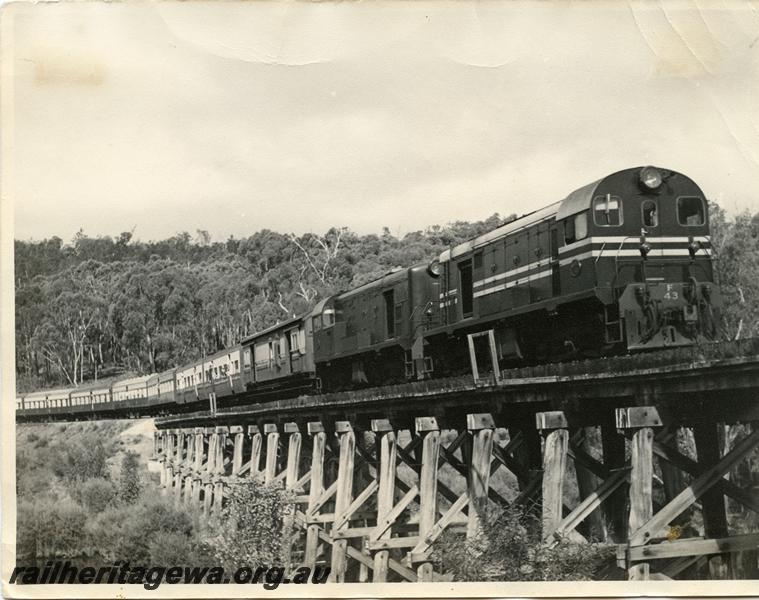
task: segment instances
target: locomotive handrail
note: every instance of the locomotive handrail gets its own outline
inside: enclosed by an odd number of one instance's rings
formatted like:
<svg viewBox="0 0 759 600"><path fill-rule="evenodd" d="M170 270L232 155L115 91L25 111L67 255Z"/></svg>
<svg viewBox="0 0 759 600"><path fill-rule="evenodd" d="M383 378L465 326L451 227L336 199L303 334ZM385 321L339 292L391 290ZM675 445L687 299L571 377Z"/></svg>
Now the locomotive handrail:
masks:
<svg viewBox="0 0 759 600"><path fill-rule="evenodd" d="M619 246L615 255L615 262L617 261L619 257L619 253L622 249L627 240L631 238L635 238L637 236L627 236L625 237L624 237Z"/></svg>
<svg viewBox="0 0 759 600"><path fill-rule="evenodd" d="M617 281L619 277L619 253L622 249L627 240L636 236L625 236L622 240L615 254L614 259L614 283L613 287L616 287ZM600 257L600 253L596 261L597 262ZM603 245L601 251L603 251Z"/></svg>
<svg viewBox="0 0 759 600"><path fill-rule="evenodd" d="M595 262L595 263L599 263L598 262L601 257L607 243L608 242L603 242L603 243L599 251L599 255L596 257ZM591 252L592 250L592 245L591 247Z"/></svg>

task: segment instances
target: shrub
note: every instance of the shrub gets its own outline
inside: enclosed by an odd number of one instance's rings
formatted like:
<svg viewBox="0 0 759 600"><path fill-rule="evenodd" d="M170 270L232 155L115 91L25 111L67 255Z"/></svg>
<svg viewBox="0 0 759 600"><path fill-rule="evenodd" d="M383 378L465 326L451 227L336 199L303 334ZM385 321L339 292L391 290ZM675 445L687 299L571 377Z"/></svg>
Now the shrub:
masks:
<svg viewBox="0 0 759 600"><path fill-rule="evenodd" d="M37 533L38 517L34 503L30 500L23 498L19 498L17 504L16 550L17 558L22 560L36 557L37 551Z"/></svg>
<svg viewBox="0 0 759 600"><path fill-rule="evenodd" d="M520 507L511 507L504 510L492 512L484 516L481 532L469 540L459 534L447 532L440 537L433 548L433 558L444 572L452 573L456 581L553 581L590 580L614 555L614 547L595 544L576 544L563 539L552 547L542 544L539 519L532 513Z"/></svg>
<svg viewBox="0 0 759 600"><path fill-rule="evenodd" d="M259 477L234 481L225 491L228 501L223 511L221 519L224 523L218 529L220 533L217 537L210 541L219 564L232 570L243 565L282 565L287 544L292 541L293 532L287 530L287 516L293 509L293 499L291 493L286 491L280 482L264 485Z"/></svg>
<svg viewBox="0 0 759 600"><path fill-rule="evenodd" d="M35 502L24 501L19 503L17 521L17 551L19 556L43 558L48 557L75 557L80 555L86 543L83 533L89 515L81 506L70 501L58 502L46 498Z"/></svg>
<svg viewBox="0 0 759 600"><path fill-rule="evenodd" d="M210 563L197 558L197 551L200 544L195 538L180 532L172 532L162 535L153 537L149 542L147 546L147 550L150 557L150 564L174 566L189 565L202 565Z"/></svg>
<svg viewBox="0 0 759 600"><path fill-rule="evenodd" d="M95 477L108 478L107 452L101 440L97 437L92 437L72 445L57 455L53 468L55 473L70 483L81 482L87 479Z"/></svg>
<svg viewBox="0 0 759 600"><path fill-rule="evenodd" d="M139 456L133 452L128 452L123 456L119 479L119 495L122 501L131 504L139 497L142 487L139 470L140 469Z"/></svg>
<svg viewBox="0 0 759 600"><path fill-rule="evenodd" d="M116 498L116 489L112 482L102 478L91 478L78 485L72 496L77 500L92 513L100 513L113 503Z"/></svg>
<svg viewBox="0 0 759 600"><path fill-rule="evenodd" d="M174 507L173 502L162 496L150 496L144 494L135 503L128 505L119 505L108 508L87 524L88 538L103 556L111 560L127 560L135 564L148 564L151 560L151 543L155 552L157 540L177 534L185 538L190 538L194 532L192 520L183 510Z"/></svg>

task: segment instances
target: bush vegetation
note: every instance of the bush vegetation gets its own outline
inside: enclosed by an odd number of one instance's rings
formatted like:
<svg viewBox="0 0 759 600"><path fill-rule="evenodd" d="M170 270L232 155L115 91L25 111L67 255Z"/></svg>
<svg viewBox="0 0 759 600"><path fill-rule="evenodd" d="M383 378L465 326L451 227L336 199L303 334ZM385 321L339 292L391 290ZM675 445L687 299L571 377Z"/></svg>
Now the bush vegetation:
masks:
<svg viewBox="0 0 759 600"><path fill-rule="evenodd" d="M293 515L293 495L284 489L283 483L275 482L267 485L259 478L245 478L234 481L226 491L228 500L221 517L225 525L216 529L220 534L211 541L217 563L228 569L233 569L242 565L285 565L287 561L286 549L292 541L294 533L289 516Z"/></svg>
<svg viewBox="0 0 759 600"><path fill-rule="evenodd" d="M43 426L20 426L18 431L17 456L17 556L20 561L40 560L56 557L80 562L126 560L163 565L166 558L189 560L193 555L187 550L202 546L192 516L163 496L149 478L139 456L132 451L120 452L123 445L117 434L130 423L112 421L99 423L78 423ZM48 446L40 446L39 442L50 438Z"/></svg>
<svg viewBox="0 0 759 600"><path fill-rule="evenodd" d="M38 426L20 426L17 433L17 475L19 483L17 502L17 559L25 564L54 558L69 559L75 564L103 564L117 560L128 561L134 565L223 565L231 569L243 564L282 565L286 546L288 517L292 510L291 496L281 484L265 485L260 481L247 478L233 482L227 491L228 501L221 517L225 526L202 530L197 512L184 506L176 507L173 498L166 497L149 477L139 455L130 450L120 451L122 444L115 439L119 430L127 426L122 422ZM35 444L48 437L52 440L48 447L40 448Z"/></svg>
<svg viewBox="0 0 759 600"><path fill-rule="evenodd" d="M460 533L445 532L433 547L433 557L442 571L453 575L455 581L569 581L594 579L614 555L614 547L598 544L579 544L563 539L552 545L542 544L539 519L534 512L519 506L513 506L506 509L492 511L484 516L480 533L469 540Z"/></svg>

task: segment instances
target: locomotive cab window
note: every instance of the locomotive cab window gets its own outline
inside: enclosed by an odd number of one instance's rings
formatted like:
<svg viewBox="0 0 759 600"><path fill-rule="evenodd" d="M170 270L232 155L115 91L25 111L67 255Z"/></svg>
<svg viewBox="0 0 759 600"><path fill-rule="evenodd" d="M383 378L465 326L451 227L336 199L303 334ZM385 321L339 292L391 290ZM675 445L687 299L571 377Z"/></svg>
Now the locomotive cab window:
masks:
<svg viewBox="0 0 759 600"><path fill-rule="evenodd" d="M617 226L621 225L623 220L622 215L622 202L620 198L607 193L607 195L594 198L593 203L594 222L598 226Z"/></svg>
<svg viewBox="0 0 759 600"><path fill-rule="evenodd" d="M705 224L705 214L704 205L702 199L698 197L681 197L677 199L677 211L678 221L680 225L689 226L698 226Z"/></svg>
<svg viewBox="0 0 759 600"><path fill-rule="evenodd" d="M570 244L586 238L588 234L587 213L583 212L569 218L564 221L564 227L565 243Z"/></svg>
<svg viewBox="0 0 759 600"><path fill-rule="evenodd" d="M642 222L644 227L654 227L658 226L658 209L656 201L652 200L646 200L641 204L642 216Z"/></svg>

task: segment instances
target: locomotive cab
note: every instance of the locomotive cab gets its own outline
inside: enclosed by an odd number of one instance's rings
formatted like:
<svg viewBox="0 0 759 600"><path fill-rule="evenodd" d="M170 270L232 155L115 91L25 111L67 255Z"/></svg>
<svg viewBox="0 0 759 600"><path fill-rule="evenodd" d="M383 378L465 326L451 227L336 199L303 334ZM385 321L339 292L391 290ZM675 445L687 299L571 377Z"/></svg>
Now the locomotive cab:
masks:
<svg viewBox="0 0 759 600"><path fill-rule="evenodd" d="M563 226L565 241L563 253L562 293L568 293L592 286L604 309L604 334L607 344L625 343L628 350L692 344L699 339L715 338L719 295L714 280L710 245L707 202L703 193L693 181L678 172L652 167L644 167L619 172L583 188L568 197L556 216Z"/></svg>

